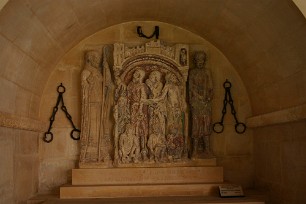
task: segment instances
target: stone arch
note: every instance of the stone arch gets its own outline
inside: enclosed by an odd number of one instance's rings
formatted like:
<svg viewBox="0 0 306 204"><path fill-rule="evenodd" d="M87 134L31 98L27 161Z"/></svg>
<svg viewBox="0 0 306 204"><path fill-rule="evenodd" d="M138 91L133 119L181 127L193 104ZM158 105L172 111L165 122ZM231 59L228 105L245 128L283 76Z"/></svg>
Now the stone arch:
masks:
<svg viewBox="0 0 306 204"><path fill-rule="evenodd" d="M184 79L182 74L179 69L177 64L172 62L166 58L162 56L154 55L140 55L130 59L123 64L123 71L120 77L122 81L126 81L131 78L131 75L133 71L135 71L136 67L138 67L142 64L142 69L146 70L150 72L156 70L160 70L164 76L168 71L174 74L176 74L175 75L181 84L183 84L185 80Z"/></svg>

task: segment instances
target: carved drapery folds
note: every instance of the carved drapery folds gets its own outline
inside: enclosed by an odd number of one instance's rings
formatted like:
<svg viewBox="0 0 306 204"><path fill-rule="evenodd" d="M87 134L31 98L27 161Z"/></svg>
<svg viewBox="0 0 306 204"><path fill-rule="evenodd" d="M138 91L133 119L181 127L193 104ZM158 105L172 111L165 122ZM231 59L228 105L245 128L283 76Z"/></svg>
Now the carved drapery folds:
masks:
<svg viewBox="0 0 306 204"><path fill-rule="evenodd" d="M99 51L90 51L86 53L84 69L82 73L82 122L80 168L94 165L99 166L134 166L152 163L156 164L183 161L187 161L192 151L190 143L194 141L189 138L189 106L186 102L188 97L187 93L189 68L189 46L182 44L168 45L158 40L136 46L132 46L121 43L117 43L111 46L105 46Z"/></svg>
<svg viewBox="0 0 306 204"><path fill-rule="evenodd" d="M186 107L186 82L188 74L188 70L187 57L182 55L182 48L187 56L188 46L186 45L179 45L169 46L158 41L152 41L143 45L132 47L125 46L124 44L114 44L114 74L117 84L115 108L115 130L114 132L115 150L114 160L116 164L155 162L170 162L187 158L188 152L187 146L188 124L188 113Z"/></svg>
<svg viewBox="0 0 306 204"><path fill-rule="evenodd" d="M196 158L201 157L201 153L205 157L210 157L212 154L210 147L210 136L212 132L212 108L213 88L212 77L210 71L205 67L206 59L206 54L202 51L194 53L193 59L195 67L190 70L189 77L189 101L191 108L191 115L192 121L191 125L192 149L192 158ZM202 138L203 144L203 151L198 150L200 145L199 143Z"/></svg>
<svg viewBox="0 0 306 204"><path fill-rule="evenodd" d="M112 101L112 94L113 85L107 57L108 52L105 46L102 52L94 50L87 51L85 55L85 64L81 76L82 98L82 122L81 126L82 130L81 135L81 142L80 165L88 163L96 163L105 162L111 160L112 149L110 123L109 116L111 111Z"/></svg>

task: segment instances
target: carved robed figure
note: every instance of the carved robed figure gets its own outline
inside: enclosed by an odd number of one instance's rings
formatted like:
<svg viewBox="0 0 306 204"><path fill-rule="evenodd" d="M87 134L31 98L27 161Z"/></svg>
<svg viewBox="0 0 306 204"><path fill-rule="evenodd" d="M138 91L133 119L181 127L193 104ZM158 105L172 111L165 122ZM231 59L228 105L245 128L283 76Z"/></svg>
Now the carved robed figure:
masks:
<svg viewBox="0 0 306 204"><path fill-rule="evenodd" d="M111 159L109 146L112 146L110 139L111 135L110 130L109 117L112 104L112 86L110 70L106 58L106 49L104 49L103 56L103 60L99 51L93 50L87 51L85 55L85 64L81 76L82 100L82 122L81 143L80 164L89 163L97 163Z"/></svg>
<svg viewBox="0 0 306 204"><path fill-rule="evenodd" d="M198 158L201 154L198 150L200 139L203 139L204 143L204 157L213 156L210 147L210 136L212 132L212 107L213 89L213 85L211 73L205 66L206 60L206 55L204 51L199 51L194 54L194 63L195 67L190 70L189 77L189 102L191 106L192 128L191 134L192 140L192 158Z"/></svg>

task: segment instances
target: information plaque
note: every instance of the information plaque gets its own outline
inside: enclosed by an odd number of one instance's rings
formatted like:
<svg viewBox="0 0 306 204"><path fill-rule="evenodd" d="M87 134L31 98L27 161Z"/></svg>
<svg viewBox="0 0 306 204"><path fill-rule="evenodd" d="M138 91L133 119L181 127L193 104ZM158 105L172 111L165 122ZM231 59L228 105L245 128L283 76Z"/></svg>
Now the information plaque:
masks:
<svg viewBox="0 0 306 204"><path fill-rule="evenodd" d="M244 194L241 186L240 185L228 184L227 185L223 185L219 186L219 190L221 198L222 197L244 197Z"/></svg>

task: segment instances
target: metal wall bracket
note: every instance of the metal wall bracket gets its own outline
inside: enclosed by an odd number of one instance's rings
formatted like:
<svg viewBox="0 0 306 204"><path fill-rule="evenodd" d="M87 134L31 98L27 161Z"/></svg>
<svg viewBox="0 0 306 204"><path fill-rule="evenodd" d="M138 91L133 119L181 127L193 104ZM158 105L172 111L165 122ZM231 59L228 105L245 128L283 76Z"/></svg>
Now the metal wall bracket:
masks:
<svg viewBox="0 0 306 204"><path fill-rule="evenodd" d="M155 26L154 32L149 36L145 35L142 30L141 26L137 26L137 33L139 36L140 37L147 38L145 39L150 39L154 37L155 36L157 40L159 37L159 26Z"/></svg>

